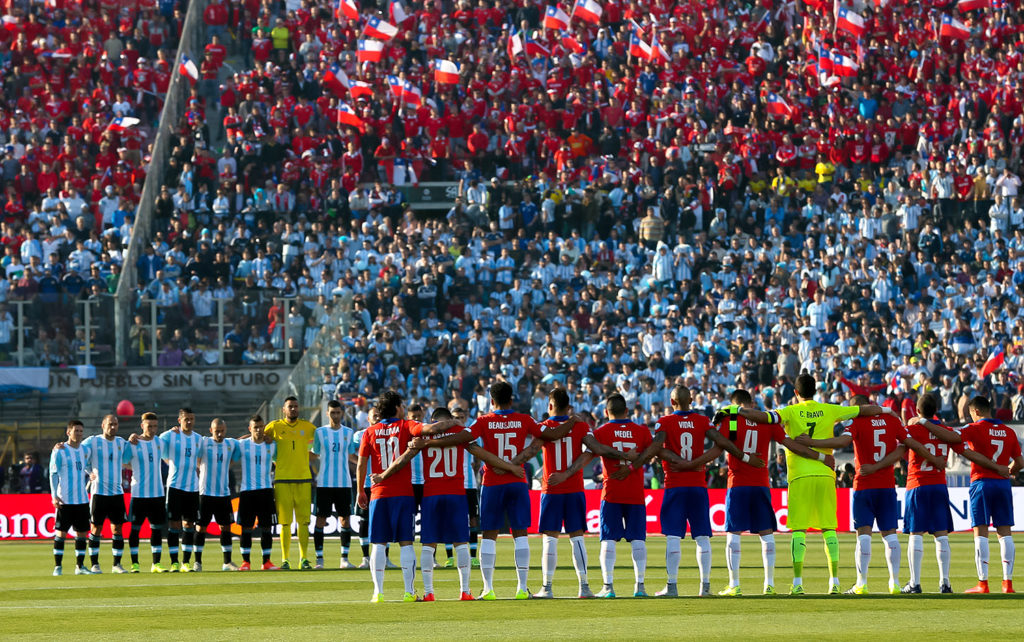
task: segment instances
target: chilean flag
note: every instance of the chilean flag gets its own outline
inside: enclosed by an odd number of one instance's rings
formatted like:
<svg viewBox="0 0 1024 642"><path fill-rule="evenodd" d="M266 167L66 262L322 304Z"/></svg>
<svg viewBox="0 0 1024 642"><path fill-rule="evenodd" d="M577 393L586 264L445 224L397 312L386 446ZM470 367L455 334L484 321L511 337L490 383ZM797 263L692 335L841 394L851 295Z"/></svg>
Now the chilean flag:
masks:
<svg viewBox="0 0 1024 642"><path fill-rule="evenodd" d="M981 369L979 375L981 377L986 377L1002 366L1005 360L1005 353L1003 347L999 346L988 358Z"/></svg>
<svg viewBox="0 0 1024 642"><path fill-rule="evenodd" d="M354 0L339 0L338 7L336 11L336 16L340 17L343 16L353 21L357 21L359 18L359 10L358 6Z"/></svg>
<svg viewBox="0 0 1024 642"><path fill-rule="evenodd" d="M458 64L448 60L442 59L436 59L434 62L434 78L437 83L442 84L458 84L460 80L459 72L460 68Z"/></svg>
<svg viewBox="0 0 1024 642"><path fill-rule="evenodd" d="M363 131L364 127L363 121L359 118L355 111L346 103L339 103L337 114L337 123L356 127L358 130Z"/></svg>
<svg viewBox="0 0 1024 642"><path fill-rule="evenodd" d="M851 10L844 8L840 8L837 13L836 18L836 28L844 30L859 38L863 36L866 30L865 22L861 15Z"/></svg>
<svg viewBox="0 0 1024 642"><path fill-rule="evenodd" d="M543 27L550 29L562 31L567 30L569 26L570 18L561 8L556 5L547 8L543 21Z"/></svg>
<svg viewBox="0 0 1024 642"><path fill-rule="evenodd" d="M422 93L419 87L414 86L410 81L405 81L403 87L402 100L408 105L418 107L422 105Z"/></svg>
<svg viewBox="0 0 1024 642"><path fill-rule="evenodd" d="M117 117L111 121L107 128L108 131L118 132L122 132L137 125L141 122L139 119L131 117Z"/></svg>
<svg viewBox="0 0 1024 642"><path fill-rule="evenodd" d="M629 54L643 60L650 60L652 52L650 45L640 38L637 30L634 29L630 37L629 48Z"/></svg>
<svg viewBox="0 0 1024 642"><path fill-rule="evenodd" d="M373 88L367 83L359 80L354 81L349 79L343 70L340 73L340 79L342 83L348 90L351 96L354 100L358 100L362 98L371 98L373 95Z"/></svg>
<svg viewBox="0 0 1024 642"><path fill-rule="evenodd" d="M817 66L819 72L832 72L834 68L834 63L831 54L820 47L819 46L817 57Z"/></svg>
<svg viewBox="0 0 1024 642"><path fill-rule="evenodd" d="M859 66L855 60L838 52L833 52L833 70L834 75L842 77L852 77L856 76L859 70Z"/></svg>
<svg viewBox="0 0 1024 642"><path fill-rule="evenodd" d="M671 59L668 53L660 44L655 36L650 43L650 60L653 62L659 62L666 65Z"/></svg>
<svg viewBox="0 0 1024 642"><path fill-rule="evenodd" d="M991 4L991 0L958 0L957 7L960 12L965 12L989 7Z"/></svg>
<svg viewBox="0 0 1024 642"><path fill-rule="evenodd" d="M338 65L334 64L327 68L323 75L323 85L332 90L334 94L340 98L343 97L348 87L347 77Z"/></svg>
<svg viewBox="0 0 1024 642"><path fill-rule="evenodd" d="M391 0L389 4L389 18L399 26L411 17L406 11L400 0Z"/></svg>
<svg viewBox="0 0 1024 642"><path fill-rule="evenodd" d="M524 52L523 40L522 37L518 31L515 31L510 34L507 46L507 50L510 60L514 60L517 55Z"/></svg>
<svg viewBox="0 0 1024 642"><path fill-rule="evenodd" d="M532 38L527 34L524 39L525 52L527 56L533 56L535 57L540 56L547 57L551 55L550 50L539 42Z"/></svg>
<svg viewBox="0 0 1024 642"><path fill-rule="evenodd" d="M941 21L939 32L939 37L947 37L957 39L966 40L970 38L970 30L965 24L947 15L943 15Z"/></svg>
<svg viewBox="0 0 1024 642"><path fill-rule="evenodd" d="M577 54L583 54L586 48L570 33L564 30L560 35L560 41L563 47Z"/></svg>
<svg viewBox="0 0 1024 642"><path fill-rule="evenodd" d="M767 97L766 109L767 113L773 116L787 118L792 117L793 110L781 97L774 93L770 93Z"/></svg>
<svg viewBox="0 0 1024 642"><path fill-rule="evenodd" d="M573 10L573 17L578 17L583 20L595 24L599 24L603 13L603 7L595 0L576 0Z"/></svg>
<svg viewBox="0 0 1024 642"><path fill-rule="evenodd" d="M403 83L397 76L391 75L387 75L387 82L393 96L398 99L401 99L403 94Z"/></svg>
<svg viewBox="0 0 1024 642"><path fill-rule="evenodd" d="M766 9L762 15L751 27L751 32L755 35L759 34L767 29L771 21L771 10Z"/></svg>
<svg viewBox="0 0 1024 642"><path fill-rule="evenodd" d="M195 63L187 56L183 54L179 66L179 73L190 78L193 84L199 80L199 70Z"/></svg>
<svg viewBox="0 0 1024 642"><path fill-rule="evenodd" d="M368 20L363 32L363 37L373 38L384 41L388 41L395 37L399 31L397 27L377 17L373 17Z"/></svg>
<svg viewBox="0 0 1024 642"><path fill-rule="evenodd" d="M358 62L380 62L382 58L384 43L377 40L359 40L356 53Z"/></svg>

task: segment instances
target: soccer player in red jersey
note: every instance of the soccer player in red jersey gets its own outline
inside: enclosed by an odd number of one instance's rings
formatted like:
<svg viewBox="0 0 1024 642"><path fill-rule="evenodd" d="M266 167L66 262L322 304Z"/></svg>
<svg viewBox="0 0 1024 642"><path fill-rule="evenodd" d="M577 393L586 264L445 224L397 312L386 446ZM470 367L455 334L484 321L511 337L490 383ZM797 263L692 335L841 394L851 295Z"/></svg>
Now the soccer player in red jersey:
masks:
<svg viewBox="0 0 1024 642"><path fill-rule="evenodd" d="M627 457L612 448L601 445L591 433L591 425L585 421L577 420L567 435L556 441L534 440L517 459L527 461L543 449L543 482L540 511L539 529L543 534L543 552L542 565L543 587L534 597L541 598L553 598L552 583L557 563L557 550L558 538L563 529L569 534L574 566L578 577L580 598L595 597L589 586L587 571L588 560L584 539L586 528L586 510L582 469L558 484L551 483L553 476L566 470L587 450L596 455L627 461ZM569 419L571 408L569 395L564 388L555 388L549 393L548 418L541 425L554 428Z"/></svg>
<svg viewBox="0 0 1024 642"><path fill-rule="evenodd" d="M422 545L420 562L424 588L423 601L435 601L433 584L434 554L438 543L453 544L459 572L461 593L460 601L473 601L470 590L469 513L468 502L464 487L465 477L463 464L466 450L492 467L521 478L525 477L523 468L500 459L471 442L474 437L467 427L445 433L414 438L406 451L381 474L371 475L371 481L377 485L395 474L422 452L425 475L421 513L420 541ZM431 417L433 421L438 422L454 419L452 413L446 408L435 409Z"/></svg>
<svg viewBox="0 0 1024 642"><path fill-rule="evenodd" d="M738 415L738 407L755 408L750 392L737 388L730 397L731 407L716 414L714 421L718 430L713 429L706 434L717 447L725 450L728 475L726 502L726 548L729 585L717 594L724 596L741 596L739 577L741 553L741 532L746 531L757 534L760 539L764 572L763 595L774 595L774 573L776 554L774 534L777 523L771 499L769 473L763 462L769 460L771 441L781 444L798 456L818 461L818 453L788 437L779 423L760 424ZM828 454L825 464L834 467L834 459Z"/></svg>
<svg viewBox="0 0 1024 642"><path fill-rule="evenodd" d="M954 435L934 418L937 408L936 397L929 393L920 396L917 402L918 415L909 421L907 427L909 435L924 446L928 454L924 455L912 450L908 452L908 473L905 500L904 532L909 534L908 543L908 562L910 577L907 585L901 591L908 594L921 594L921 568L924 544L923 539L924 533L931 533L934 539L936 556L940 575L940 593L952 593L949 576L950 561L951 557L948 534L953 528L945 470L950 445L936 436L933 431L943 430L950 436ZM963 450L959 445L953 445L954 449Z"/></svg>
<svg viewBox="0 0 1024 642"><path fill-rule="evenodd" d="M371 602L383 602L382 591L386 557L385 546L391 542L398 542L405 590L403 601L413 602L418 600L414 592L415 556L413 547L415 506L409 466L404 466L394 474L371 487L371 500L369 504L369 533L371 544L370 560L374 591ZM431 424L425 424L399 418L405 416L404 402L400 394L392 390L386 390L374 404L381 421L365 429L360 443L356 480L366 480L368 466L371 473L382 473L407 450L407 445L414 436L440 434L458 424L451 419ZM358 504L366 509L368 499L363 488L359 490Z"/></svg>
<svg viewBox="0 0 1024 642"><path fill-rule="evenodd" d="M940 439L944 436L952 443L962 442L965 447L962 455L971 462L971 482L969 496L972 524L975 537L975 559L979 582L975 587L968 589L966 593L989 593L988 578L989 554L989 525L995 526L999 540L1003 573L1002 592L1013 593L1012 578L1015 556L1015 546L1010 532L1014 522L1011 484L1010 480L1024 465L1020 445L1014 430L992 417L991 403L986 397L976 396L970 402L968 408L973 422L953 433L938 431L937 435Z"/></svg>
<svg viewBox="0 0 1024 642"><path fill-rule="evenodd" d="M649 428L628 420L628 407L622 395L614 394L607 397L605 411L609 421L595 430L593 436L599 444L619 452L614 456L602 456L603 484L600 514L601 546L600 559L604 586L596 597L615 598L613 582L617 540L624 539L630 542L636 583L633 597L647 597L644 585L647 560L646 541L646 512L643 465L661 451L665 438L663 434L652 436ZM551 475L548 485L557 485L581 471L595 456L593 452L585 452L565 471ZM634 461L625 463L621 461L623 457Z"/></svg>
<svg viewBox="0 0 1024 642"><path fill-rule="evenodd" d="M514 552L518 582L515 599L529 599L532 595L527 588L530 554L527 532L531 521L531 509L528 484L523 479L508 475L497 474L493 467L485 464L480 499L480 522L483 538L480 544L479 555L484 586L479 599L496 600L493 590L493 576L496 558L496 539L507 518L514 541ZM501 381L490 385L489 392L493 412L480 416L471 428L473 438L481 440L483 449L506 461L520 463L517 458L525 448L527 436L552 441L560 439L569 433L578 418L574 417L553 428L545 428L536 423L531 416L512 411L513 389L509 383Z"/></svg>

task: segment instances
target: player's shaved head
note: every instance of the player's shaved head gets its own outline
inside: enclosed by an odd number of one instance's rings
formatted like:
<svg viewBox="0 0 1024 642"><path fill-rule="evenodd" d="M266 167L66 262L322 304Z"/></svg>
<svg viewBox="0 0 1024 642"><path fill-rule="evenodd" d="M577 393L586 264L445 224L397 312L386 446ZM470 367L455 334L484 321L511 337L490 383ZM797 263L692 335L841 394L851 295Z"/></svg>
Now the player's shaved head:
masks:
<svg viewBox="0 0 1024 642"><path fill-rule="evenodd" d="M754 403L751 395L746 389L736 389L730 396L730 401L732 404L743 405L748 405Z"/></svg>
<svg viewBox="0 0 1024 642"><path fill-rule="evenodd" d="M438 407L432 412L431 416L431 420L434 422L444 421L445 420L452 419L453 417L452 413L445 407Z"/></svg>
<svg viewBox="0 0 1024 642"><path fill-rule="evenodd" d="M606 399L607 412L614 418L623 418L627 416L628 408L625 399L621 394L616 393L608 396Z"/></svg>
<svg viewBox="0 0 1024 642"><path fill-rule="evenodd" d="M991 414L991 402L987 397L980 395L973 397L969 403L969 408L980 417L989 417Z"/></svg>
<svg viewBox="0 0 1024 642"><path fill-rule="evenodd" d="M554 410L558 411L560 414L564 414L560 411L567 411L570 405L570 400L567 391L563 388L554 388L549 394L549 400Z"/></svg>
<svg viewBox="0 0 1024 642"><path fill-rule="evenodd" d="M864 395L860 394L855 394L850 400L850 405L868 405L870 402L868 398Z"/></svg>
<svg viewBox="0 0 1024 642"><path fill-rule="evenodd" d="M937 410L937 402L935 396L930 393L919 396L916 406L919 415L925 418L930 418L934 416Z"/></svg>
<svg viewBox="0 0 1024 642"><path fill-rule="evenodd" d="M690 391L686 386L678 385L673 387L671 394L671 399L677 402L682 407L688 407L692 399Z"/></svg>
<svg viewBox="0 0 1024 642"><path fill-rule="evenodd" d="M492 401L495 405L503 407L508 406L512 403L514 391L511 384L503 381L499 381L492 384L489 388L489 394Z"/></svg>
<svg viewBox="0 0 1024 642"><path fill-rule="evenodd" d="M796 377L795 386L796 394L803 399L812 399L814 395L816 386L815 378L809 374L801 374Z"/></svg>

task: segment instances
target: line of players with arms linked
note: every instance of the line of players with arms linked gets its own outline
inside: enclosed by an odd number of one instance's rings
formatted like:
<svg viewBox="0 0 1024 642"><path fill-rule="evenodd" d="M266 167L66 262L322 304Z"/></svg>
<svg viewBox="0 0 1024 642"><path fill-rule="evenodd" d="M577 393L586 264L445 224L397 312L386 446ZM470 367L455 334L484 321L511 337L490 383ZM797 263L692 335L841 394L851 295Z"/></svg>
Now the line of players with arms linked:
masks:
<svg viewBox="0 0 1024 642"><path fill-rule="evenodd" d="M138 572L138 528L149 520L154 572L201 570L206 529L213 520L221 527L222 570L249 570L254 529L259 525L263 570L287 568L291 529L282 529L282 566L270 562L273 524L299 521L300 568L323 568L324 526L336 514L341 525L341 568L350 568L351 465L362 484L356 497L364 559L360 567L371 569L374 602L382 602L389 544L399 545L404 601L434 601L435 549L445 543L450 565L459 568L460 600L493 600L497 534L507 527L512 533L517 583L515 599L552 598L560 534L568 534L580 597L616 597L613 579L618 540L628 541L634 572L634 597L645 597L647 522L643 466L659 458L666 477L660 520L666 540L666 586L655 595L676 597L682 540L688 529L694 542L699 576L697 595L710 596L711 530L705 464L727 453L726 553L729 583L718 595L740 596L741 532L759 535L764 571L763 594L775 595L776 521L765 465L772 441L786 448L789 484L788 517L794 575L789 594L804 595L802 575L808 528L821 530L830 574L827 593L840 594L834 450L853 443L856 471L853 496L857 581L846 593L866 594L874 526L884 539L889 593L919 593L925 534L933 535L942 593L951 593L949 532L953 527L944 470L950 449L971 461L970 504L978 582L968 593L988 593L989 525L998 532L1004 592L1011 593L1014 558L1011 478L1024 464L1015 431L993 418L988 400L977 396L969 405L972 423L953 430L936 419L936 398L923 394L918 403L919 416L905 425L890 411L856 395L847 406L816 402L814 377L802 374L796 381L797 402L775 411L756 410L749 392L737 389L713 420L690 410L690 390L676 386L671 393L672 413L658 420L655 432L630 420L624 399L615 393L604 403L607 422L595 429L573 410L565 389L552 390L545 421L512 411L513 389L503 381L490 386L491 411L468 426L466 409L458 403L434 411L428 424L408 411L400 394L384 391L370 412L370 427L358 432L341 425L341 405L329 403L329 424L318 428L299 418L297 400L287 399L283 418L265 427L261 417L252 417L245 437L227 440L225 422L213 420L208 439L193 431L194 414L183 408L176 427L158 436L156 415L142 415L142 434L119 439L116 416L104 417L102 434L82 440L82 422L69 422L67 441L55 447L50 464L56 519L54 576L61 574L65 537L75 530L76 574L98 573L99 536L105 521L112 523L114 572L123 572L123 523L130 522L131 572ZM589 584L583 469L599 456L604 470L600 518L600 563L603 587L595 594ZM528 589L530 500L523 464L543 451L543 476L539 528L543 535L542 587L536 594ZM904 529L908 534L909 582L900 587L901 545L896 535L898 507L893 466L902 457L909 459ZM315 566L306 559L310 501L297 461L305 465L308 489L310 460L316 470ZM236 521L232 516L227 468L233 460L242 464ZM422 596L416 595L414 537L416 512L420 514ZM126 519L121 484L121 466L132 468L130 515ZM232 563L231 523L240 525L241 568ZM470 591L470 567L480 566L484 589L476 598ZM162 535L166 529L171 568L161 565ZM472 464L474 456L484 465L479 496ZM169 464L165 494L160 461ZM84 563L88 544L91 568Z"/></svg>

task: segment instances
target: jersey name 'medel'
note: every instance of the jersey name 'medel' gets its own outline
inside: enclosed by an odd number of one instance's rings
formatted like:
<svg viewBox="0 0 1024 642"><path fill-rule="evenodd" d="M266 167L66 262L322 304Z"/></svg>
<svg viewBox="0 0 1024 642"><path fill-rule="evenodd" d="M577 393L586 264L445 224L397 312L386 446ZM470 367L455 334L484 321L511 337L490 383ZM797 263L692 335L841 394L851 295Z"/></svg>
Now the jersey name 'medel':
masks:
<svg viewBox="0 0 1024 642"><path fill-rule="evenodd" d="M344 425L334 429L329 426L321 426L316 429L311 450L319 457L319 462L316 480L318 488L351 488L350 456L356 452L356 444L353 439L354 435L354 430Z"/></svg>
<svg viewBox="0 0 1024 642"><path fill-rule="evenodd" d="M263 443L255 443L250 439L238 440L237 452L241 463L242 475L240 492L244 492L265 489L273 488L273 477L271 468L276 452L276 443L267 444Z"/></svg>
<svg viewBox="0 0 1024 642"><path fill-rule="evenodd" d="M101 435L96 435L83 440L83 446L88 450L90 458L90 472L94 474L96 478L93 482L93 494L106 496L123 495L122 476L122 469L128 444L123 438L115 436L112 440L108 440Z"/></svg>
<svg viewBox="0 0 1024 642"><path fill-rule="evenodd" d="M237 444L235 439L225 439L219 443L208 437L204 437L200 447L200 493L205 496L216 497L225 497L230 495L229 472L231 462L235 455Z"/></svg>
<svg viewBox="0 0 1024 642"><path fill-rule="evenodd" d="M65 444L64 447L53 451L49 465L52 497L65 504L87 504L89 500L87 489L87 468L89 464L89 451L83 444L76 448Z"/></svg>
<svg viewBox="0 0 1024 642"><path fill-rule="evenodd" d="M169 462L169 472L167 482L167 487L187 492L198 492L199 488L197 468L202 437L195 432L187 433L171 430L160 435L161 449L161 457Z"/></svg>
<svg viewBox="0 0 1024 642"><path fill-rule="evenodd" d="M133 498L148 498L163 497L165 493L161 466L160 443L156 437L150 440L141 439L134 445L130 444L127 453L127 458L132 470L131 494Z"/></svg>

